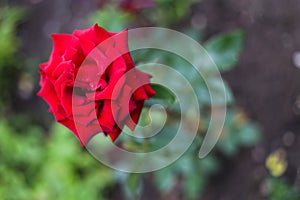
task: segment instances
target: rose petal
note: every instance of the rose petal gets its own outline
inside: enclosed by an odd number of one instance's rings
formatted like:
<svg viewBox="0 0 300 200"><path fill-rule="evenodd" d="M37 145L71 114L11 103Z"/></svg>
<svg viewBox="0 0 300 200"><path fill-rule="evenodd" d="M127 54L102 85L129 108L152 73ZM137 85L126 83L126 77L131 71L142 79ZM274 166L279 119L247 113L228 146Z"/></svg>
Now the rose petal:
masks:
<svg viewBox="0 0 300 200"><path fill-rule="evenodd" d="M112 110L112 102L109 100L104 100L103 103L102 109L100 110L98 118L98 123L99 121L100 125L105 127L105 129L112 130L115 124L114 116L118 116L116 115L118 111L119 110ZM113 116L113 112L115 112L114 114Z"/></svg>
<svg viewBox="0 0 300 200"><path fill-rule="evenodd" d="M113 130L113 131L107 133L113 142L115 141L118 136L119 136L122 131L118 126L115 126Z"/></svg>
<svg viewBox="0 0 300 200"><path fill-rule="evenodd" d="M125 123L132 131L134 130L136 125L138 122L140 115L141 112L144 104L144 101L138 101L140 102L136 102L136 108L130 115L131 119L127 119L129 120Z"/></svg>
<svg viewBox="0 0 300 200"><path fill-rule="evenodd" d="M96 24L94 26L88 29L84 30L75 30L73 34L79 38L89 39L91 41L96 45L97 45L103 41L110 37L110 35L107 31L100 27Z"/></svg>
<svg viewBox="0 0 300 200"><path fill-rule="evenodd" d="M55 114L56 110L57 112L58 107L60 104L60 100L58 98L53 85L51 82L48 78L44 76L43 80L43 84L40 91L38 92L38 96L42 97L49 105L51 110Z"/></svg>

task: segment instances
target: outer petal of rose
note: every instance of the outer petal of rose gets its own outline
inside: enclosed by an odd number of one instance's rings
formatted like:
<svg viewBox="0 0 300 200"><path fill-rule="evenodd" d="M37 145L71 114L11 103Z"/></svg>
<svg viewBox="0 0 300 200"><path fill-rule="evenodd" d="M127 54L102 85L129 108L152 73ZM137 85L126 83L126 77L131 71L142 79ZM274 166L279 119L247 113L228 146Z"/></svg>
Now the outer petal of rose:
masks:
<svg viewBox="0 0 300 200"><path fill-rule="evenodd" d="M145 100L149 99L149 98L145 90L144 89L143 85L142 87L137 88L133 94L135 100Z"/></svg>
<svg viewBox="0 0 300 200"><path fill-rule="evenodd" d="M72 114L72 89L67 87L67 81L63 74L55 83L54 86L55 92L57 96L60 101L61 106L63 107L68 116L71 116ZM67 94L68 93L70 94Z"/></svg>
<svg viewBox="0 0 300 200"><path fill-rule="evenodd" d="M122 93L117 100L118 107L120 108L118 115L118 122L122 121L127 117L128 117L133 110L136 109L136 105L134 101L133 101L131 97L132 95L132 91L130 87L126 85L125 85L122 91Z"/></svg>
<svg viewBox="0 0 300 200"><path fill-rule="evenodd" d="M71 116L72 114L72 95L73 89L70 83L73 80L67 80L70 79L68 76L73 76L71 75L72 74L68 75L68 72L64 72L60 77L55 83L54 86L58 97L61 101L61 104L63 107L68 116Z"/></svg>
<svg viewBox="0 0 300 200"><path fill-rule="evenodd" d="M85 56L89 56L88 55L96 46L97 45L93 42L87 39L83 39L85 38L81 39L80 40L80 44L82 51L82 52Z"/></svg>
<svg viewBox="0 0 300 200"><path fill-rule="evenodd" d="M60 105L58 105L57 109L54 111L52 111L50 107L49 111L52 112L53 112L54 116L56 121L65 120L67 115L65 112L64 108Z"/></svg>
<svg viewBox="0 0 300 200"><path fill-rule="evenodd" d="M47 68L45 68L45 72L46 70L47 74L51 74L51 73L62 60L62 57L68 47L70 48L72 47L76 47L78 42L72 35L68 34L52 34L53 44L53 50L51 54Z"/></svg>
<svg viewBox="0 0 300 200"><path fill-rule="evenodd" d="M62 97L61 100L61 104L65 111L68 117L71 117L73 115L72 108L72 94L73 88L69 86L66 86L66 83L62 85L63 89Z"/></svg>
<svg viewBox="0 0 300 200"><path fill-rule="evenodd" d="M127 119L129 120L125 123L132 131L134 130L136 125L138 122L140 115L141 112L144 104L144 101L140 101L136 103L136 109L130 114L131 118L132 119Z"/></svg>
<svg viewBox="0 0 300 200"><path fill-rule="evenodd" d="M101 132L101 130L100 126L96 123L92 123L88 126L84 126L78 123L75 124L73 120L71 119L60 120L59 122L64 125L72 131L76 136L79 140L82 146L85 146L90 140L94 135Z"/></svg>
<svg viewBox="0 0 300 200"><path fill-rule="evenodd" d="M56 78L57 78L62 75L64 71L68 71L72 73L74 77L74 71L75 67L74 63L70 60L68 61L66 61L62 62L56 66L56 67L53 71L51 75Z"/></svg>
<svg viewBox="0 0 300 200"><path fill-rule="evenodd" d="M58 122L62 124L68 128L78 137L77 131L73 120L69 119L66 118L66 119L58 121Z"/></svg>
<svg viewBox="0 0 300 200"><path fill-rule="evenodd" d="M125 54L123 54L123 57L126 63L127 67L127 71L131 70L134 66L135 66L131 56L129 52Z"/></svg>
<svg viewBox="0 0 300 200"><path fill-rule="evenodd" d="M135 100L144 100L149 98L148 95L145 90L143 86L145 83L149 83L149 76L145 76L145 73L142 72L136 69L132 69L127 78L126 77L126 82L130 87L135 89L133 96Z"/></svg>
<svg viewBox="0 0 300 200"><path fill-rule="evenodd" d="M111 59L111 65L106 70L109 77L112 76L113 79L115 75L116 75L125 73L127 68L126 63L122 56L119 52L112 48L111 48L105 52L106 56L110 59ZM114 79L119 78L121 77L117 77ZM113 59L115 60L112 60Z"/></svg>
<svg viewBox="0 0 300 200"><path fill-rule="evenodd" d="M95 45L97 45L103 41L110 37L110 34L104 29L100 27L96 24L94 26L88 29L84 30L75 30L73 34L79 38L87 38L91 41L94 42Z"/></svg>
<svg viewBox="0 0 300 200"><path fill-rule="evenodd" d="M126 29L120 33L115 33L111 32L110 34L112 35L116 43L115 47L113 47L119 51L125 61L127 67L127 71L128 71L134 67L134 63L130 54L128 46L128 29Z"/></svg>
<svg viewBox="0 0 300 200"><path fill-rule="evenodd" d="M111 139L113 143L121 133L123 131L117 126L115 126L113 130L113 131L107 133Z"/></svg>
<svg viewBox="0 0 300 200"><path fill-rule="evenodd" d="M39 84L42 88L45 84L46 80L46 75L44 71L43 70L39 70L39 73L41 77L40 80Z"/></svg>
<svg viewBox="0 0 300 200"><path fill-rule="evenodd" d="M128 51L128 43L127 45L128 37L128 31L127 29L120 33L111 33L112 36L114 36L114 40L116 41L116 45L115 48L119 50L119 51L123 53ZM149 97L155 94L156 92L151 88L149 84L146 85L144 85L144 88L138 89L138 90L135 94L137 98L137 100L147 99L149 99L145 97L145 91ZM130 52L123 54L123 59L125 60L127 68L127 72L128 71L134 67L134 63L131 56L130 57ZM150 76L136 69L137 73L138 79L144 79L145 82L150 82ZM133 79L128 79L131 80Z"/></svg>
<svg viewBox="0 0 300 200"><path fill-rule="evenodd" d="M129 52L128 43L128 29L125 29L125 30L119 33L110 33L113 37L114 42L115 40L115 44L114 48L119 51L118 52L122 53L121 55L125 54L125 53Z"/></svg>
<svg viewBox="0 0 300 200"><path fill-rule="evenodd" d="M62 60L65 61L72 61L75 65L76 66L80 66L83 61L84 61L85 57L85 56L80 49L76 49L75 47L68 47L65 51L65 52L62 57Z"/></svg>
<svg viewBox="0 0 300 200"><path fill-rule="evenodd" d="M58 107L60 104L60 100L58 98L53 85L50 80L46 77L44 77L44 81L43 85L41 89L38 93L38 96L42 97L45 101L49 104L51 111L55 113L57 111Z"/></svg>
<svg viewBox="0 0 300 200"><path fill-rule="evenodd" d="M63 61L68 61L73 59L71 58L75 58L74 57L78 52L78 50L76 48L72 47L67 47L65 50L64 54L62 56Z"/></svg>
<svg viewBox="0 0 300 200"><path fill-rule="evenodd" d="M67 48L71 46L72 42L74 42L74 37L70 34L52 34L51 36L53 40L53 50L52 54L63 55L63 54Z"/></svg>
<svg viewBox="0 0 300 200"><path fill-rule="evenodd" d="M98 67L98 74L104 74L104 73L111 63L111 62L107 57L103 51L101 50L100 46L95 47L88 55L87 57L87 61L90 61L95 63Z"/></svg>
<svg viewBox="0 0 300 200"><path fill-rule="evenodd" d="M75 119L77 123L82 125L84 126L88 126L93 120L97 119L94 114L89 114L91 115L86 115L78 116L74 117L74 121Z"/></svg>
<svg viewBox="0 0 300 200"><path fill-rule="evenodd" d="M91 122L97 120L97 114L98 116L97 110L100 108L98 107L102 104L95 105L94 101L89 103L84 105L76 106L75 105L73 106L74 116L74 120L76 120L76 122L81 124L85 126L89 125ZM79 112L81 113L78 113Z"/></svg>
<svg viewBox="0 0 300 200"><path fill-rule="evenodd" d="M116 115L118 111L118 110L112 110L111 100L104 100L102 110L99 111L98 121L102 127L103 126L107 128L104 128L108 130L113 130L114 124L115 126L115 121L114 116L118 116ZM112 113L115 112L114 114ZM116 109L116 107L114 108Z"/></svg>
<svg viewBox="0 0 300 200"><path fill-rule="evenodd" d="M150 85L151 84L147 84L143 86L149 97L150 97L156 94L156 93L152 88Z"/></svg>
<svg viewBox="0 0 300 200"><path fill-rule="evenodd" d="M45 69L48 65L48 62L44 62L46 63L42 63L39 65L41 69Z"/></svg>
<svg viewBox="0 0 300 200"><path fill-rule="evenodd" d="M138 100L143 100L143 99L145 100L150 99L148 98L152 96L157 93L152 89L149 83L150 83L150 75L147 74L137 69L136 69L138 76L137 74L139 81L143 82L141 83L146 83L148 84L144 84L142 88L143 88L143 90L140 94L138 93L134 94L135 99ZM148 97L146 99L144 94L145 92Z"/></svg>
<svg viewBox="0 0 300 200"><path fill-rule="evenodd" d="M78 132L78 137L82 145L85 146L95 134L102 132L102 130L97 121L96 119L95 121L88 125L89 126L84 126L78 123L76 123L76 127Z"/></svg>
<svg viewBox="0 0 300 200"><path fill-rule="evenodd" d="M67 62L61 63L62 64L58 65L56 69L53 73L53 74L57 76L57 78L54 84L55 89L58 97L60 99L65 90L66 86L73 86L74 80L74 65L71 60Z"/></svg>

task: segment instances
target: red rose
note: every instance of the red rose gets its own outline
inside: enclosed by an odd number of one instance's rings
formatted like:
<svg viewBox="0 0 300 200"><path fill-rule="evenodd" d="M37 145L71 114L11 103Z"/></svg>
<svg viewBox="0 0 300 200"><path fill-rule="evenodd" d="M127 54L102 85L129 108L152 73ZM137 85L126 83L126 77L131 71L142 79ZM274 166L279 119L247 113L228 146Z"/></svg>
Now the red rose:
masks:
<svg viewBox="0 0 300 200"><path fill-rule="evenodd" d="M145 100L156 93L149 85L150 80L150 76L134 68L134 64L128 51L127 42L127 29L119 34L108 32L99 26L95 25L87 30L77 30L70 34L53 34L54 47L51 55L49 61L40 65L40 69L41 78L40 83L41 89L38 94L49 104L50 110L54 115L56 120L70 129L78 138L84 146L94 134L101 132L109 136L114 141L118 137L125 125L133 130L138 120Z"/></svg>

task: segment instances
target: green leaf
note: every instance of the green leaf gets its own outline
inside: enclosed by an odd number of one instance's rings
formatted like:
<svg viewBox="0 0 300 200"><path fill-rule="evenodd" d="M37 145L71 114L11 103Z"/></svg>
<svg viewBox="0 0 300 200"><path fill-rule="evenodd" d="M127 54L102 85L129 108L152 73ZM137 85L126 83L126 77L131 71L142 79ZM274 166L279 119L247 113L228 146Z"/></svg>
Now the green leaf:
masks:
<svg viewBox="0 0 300 200"><path fill-rule="evenodd" d="M230 88L224 80L214 77L210 77L210 78L206 80L206 84L210 85L210 91L208 91L208 89L205 84L204 86L199 84L195 89L196 94L200 103L206 105L215 105L232 104L234 100L233 95Z"/></svg>
<svg viewBox="0 0 300 200"><path fill-rule="evenodd" d="M193 173L189 173L187 177L185 177L186 179L183 186L184 188L185 194L188 198L189 199L194 199L198 196L200 195L203 190L205 186L205 181L206 183L207 178L203 176L198 176L200 175Z"/></svg>
<svg viewBox="0 0 300 200"><path fill-rule="evenodd" d="M173 170L175 169L171 166L169 166L161 170L155 172L154 175L155 180L154 178L155 183L159 190L165 193L169 191L174 185L176 181L177 175L176 171Z"/></svg>
<svg viewBox="0 0 300 200"><path fill-rule="evenodd" d="M92 14L89 18L90 23L93 24L97 23L100 26L107 30L112 31L118 32L124 30L133 19L133 18L134 17L127 13L122 11L115 6L111 5L108 5L102 9Z"/></svg>
<svg viewBox="0 0 300 200"><path fill-rule="evenodd" d="M126 179L128 189L130 194L129 194L132 199L136 199L139 195L140 187L139 188L141 181L141 176L140 174L132 173L130 175L129 173Z"/></svg>
<svg viewBox="0 0 300 200"><path fill-rule="evenodd" d="M16 34L16 28L18 24L22 19L24 15L24 9L23 9L19 7L6 7L8 6L0 8L0 67L2 67L3 63L6 62L10 62L9 59L13 59L15 57L13 57L16 52L19 45L19 41Z"/></svg>
<svg viewBox="0 0 300 200"><path fill-rule="evenodd" d="M285 180L274 178L269 178L267 181L268 197L269 200L283 200L281 199L290 200L298 200L300 196L300 195L296 187L287 184Z"/></svg>
<svg viewBox="0 0 300 200"><path fill-rule="evenodd" d="M198 30L191 28L189 28L185 30L184 33L185 34L187 35L196 41L201 41L203 35L201 34L203 33L198 31Z"/></svg>
<svg viewBox="0 0 300 200"><path fill-rule="evenodd" d="M146 100L145 105L148 106L155 104L159 104L165 107L168 107L174 104L176 100L176 96L168 89L165 87L161 85L156 84L152 84L151 86L156 92L156 94L150 98L151 99L147 101Z"/></svg>
<svg viewBox="0 0 300 200"><path fill-rule="evenodd" d="M220 151L229 156L231 156L235 154L239 149L239 147L244 146L250 146L255 144L258 143L261 138L261 134L259 129L255 124L250 121L244 116L238 116L243 112L231 109L227 109L227 115L225 124L222 135L218 143L218 147Z"/></svg>
<svg viewBox="0 0 300 200"><path fill-rule="evenodd" d="M256 143L261 139L261 135L259 130L258 127L253 124L249 123L242 129L240 134L239 135L239 140L241 144L248 145L252 145Z"/></svg>
<svg viewBox="0 0 300 200"><path fill-rule="evenodd" d="M17 85L17 80L22 73L24 69L24 61L20 61L18 51L20 40L17 35L17 28L18 24L22 21L24 13L23 9L19 7L11 7L2 5L3 7L0 6L0 89L1 93L0 98L0 110L2 111L9 108L11 105L11 101L14 97L14 93L15 93Z"/></svg>
<svg viewBox="0 0 300 200"><path fill-rule="evenodd" d="M184 18L191 12L191 8L190 8L193 3L197 2L197 0L184 0L186 1L178 0L155 0L156 4L155 8L146 16L156 25L159 26L171 26L177 23Z"/></svg>
<svg viewBox="0 0 300 200"><path fill-rule="evenodd" d="M235 66L238 60L238 55L242 48L244 40L244 32L241 30L236 30L229 33L222 34L214 37L209 40L204 44L204 48L206 49L208 53L221 71L228 70Z"/></svg>
<svg viewBox="0 0 300 200"><path fill-rule="evenodd" d="M238 142L235 136L238 133L229 133L228 135L223 138L220 139L218 146L219 150L224 154L228 156L232 156L237 153L238 149Z"/></svg>

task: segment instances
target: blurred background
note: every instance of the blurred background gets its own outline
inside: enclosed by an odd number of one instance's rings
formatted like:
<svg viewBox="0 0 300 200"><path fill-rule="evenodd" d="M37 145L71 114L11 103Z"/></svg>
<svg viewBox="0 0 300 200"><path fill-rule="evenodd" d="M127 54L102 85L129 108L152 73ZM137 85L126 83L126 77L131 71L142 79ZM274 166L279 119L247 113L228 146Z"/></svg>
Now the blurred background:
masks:
<svg viewBox="0 0 300 200"><path fill-rule="evenodd" d="M93 200L110 199L166 199L175 200L182 199L225 200L246 199L295 200L299 199L300 179L299 139L300 122L300 2L296 0L247 0L243 1L231 0L111 0L0 0L0 7L0 198L7 200L34 199L38 200L63 199L89 199ZM39 63L47 61L52 49L51 33L71 33L76 29L87 28L96 23L110 31L120 31L127 27L156 26L170 28L185 33L202 44L213 57L227 84L228 108L225 126L217 146L205 159L199 160L197 155L210 118L210 103L208 91L200 76L193 84L202 110L201 121L197 137L190 149L176 162L164 169L155 172L143 174L131 174L115 171L103 165L91 156L68 130L55 122L52 114L48 113L48 105L35 95L39 89ZM132 54L136 64L155 60L173 67L189 78L191 72L187 63L169 54L157 51L146 51ZM149 149L157 149L172 138L172 122L176 125L176 109L170 111L172 119L165 131L165 137L146 141L129 139L122 136L116 142L125 149L138 150L147 142ZM172 93L159 98L165 107L170 107L174 104ZM147 117L141 117L141 123L147 122ZM211 81L215 81L212 74Z"/></svg>

